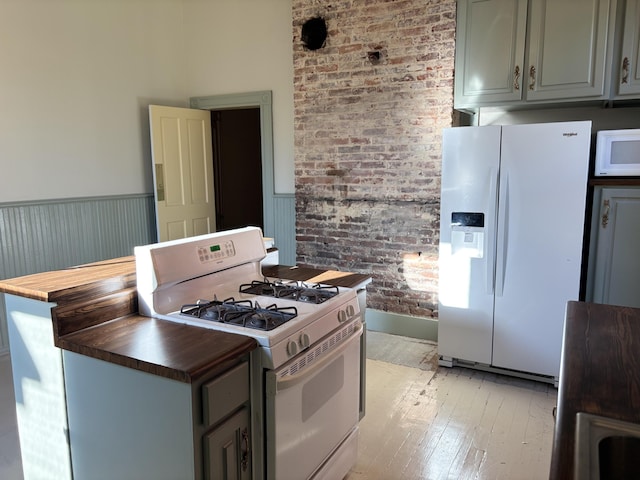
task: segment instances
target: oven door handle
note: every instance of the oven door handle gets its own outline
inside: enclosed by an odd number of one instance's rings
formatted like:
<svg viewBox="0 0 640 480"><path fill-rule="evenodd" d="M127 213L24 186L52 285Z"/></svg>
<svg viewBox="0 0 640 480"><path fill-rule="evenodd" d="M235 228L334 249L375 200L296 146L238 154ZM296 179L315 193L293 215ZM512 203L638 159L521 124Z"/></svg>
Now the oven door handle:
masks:
<svg viewBox="0 0 640 480"><path fill-rule="evenodd" d="M294 387L315 373L323 368L338 355L348 348L355 339L359 339L364 328L363 324L359 322L358 329L347 339L336 347L325 354L321 359L316 362L311 363L309 367L302 369L299 374L292 375L282 379L278 379L276 374L274 378L274 392L285 390Z"/></svg>

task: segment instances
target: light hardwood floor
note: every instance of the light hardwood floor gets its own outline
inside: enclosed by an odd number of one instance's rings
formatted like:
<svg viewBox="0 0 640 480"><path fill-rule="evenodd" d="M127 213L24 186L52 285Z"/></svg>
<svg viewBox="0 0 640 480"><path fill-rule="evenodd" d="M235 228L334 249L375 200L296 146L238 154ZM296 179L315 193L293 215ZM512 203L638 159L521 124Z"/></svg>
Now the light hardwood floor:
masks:
<svg viewBox="0 0 640 480"><path fill-rule="evenodd" d="M369 331L367 339L368 350L367 371L367 412L360 425L359 461L346 480L482 479L535 480L548 478L553 430L552 410L556 403L557 391L550 385L459 368L449 369L437 367L437 345L430 342ZM22 480L9 360L8 356L0 356L0 480Z"/></svg>
<svg viewBox="0 0 640 480"><path fill-rule="evenodd" d="M554 424L552 412L557 400L557 390L551 385L461 368L448 369L437 366L437 347L434 343L370 332L367 344L371 346L367 366L367 413L360 424L359 461L348 476L347 480L400 479L490 479L527 480L548 479ZM391 351L373 359L382 347Z"/></svg>

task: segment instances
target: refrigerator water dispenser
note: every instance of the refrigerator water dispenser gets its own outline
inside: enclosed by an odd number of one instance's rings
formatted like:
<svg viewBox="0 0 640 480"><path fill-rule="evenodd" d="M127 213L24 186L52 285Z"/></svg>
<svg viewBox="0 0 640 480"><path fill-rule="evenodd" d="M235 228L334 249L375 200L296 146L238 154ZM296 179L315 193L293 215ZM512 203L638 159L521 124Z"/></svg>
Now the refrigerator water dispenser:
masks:
<svg viewBox="0 0 640 480"><path fill-rule="evenodd" d="M452 212L451 225L451 254L472 258L483 258L484 254L484 213L464 212Z"/></svg>

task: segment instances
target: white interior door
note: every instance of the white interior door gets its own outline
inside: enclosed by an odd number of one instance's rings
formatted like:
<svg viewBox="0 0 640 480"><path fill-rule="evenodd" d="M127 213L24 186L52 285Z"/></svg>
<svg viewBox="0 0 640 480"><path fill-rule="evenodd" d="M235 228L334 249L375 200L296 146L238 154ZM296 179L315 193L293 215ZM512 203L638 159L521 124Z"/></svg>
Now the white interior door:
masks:
<svg viewBox="0 0 640 480"><path fill-rule="evenodd" d="M205 110L149 105L153 171L158 241L165 241L210 233L216 231L215 218L215 204L213 176L212 142L210 112Z"/></svg>

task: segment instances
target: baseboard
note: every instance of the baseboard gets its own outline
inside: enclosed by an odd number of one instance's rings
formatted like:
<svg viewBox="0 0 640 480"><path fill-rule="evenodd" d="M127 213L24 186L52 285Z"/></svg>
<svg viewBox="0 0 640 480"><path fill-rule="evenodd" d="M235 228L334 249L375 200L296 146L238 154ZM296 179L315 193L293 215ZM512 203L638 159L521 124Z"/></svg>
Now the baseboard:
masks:
<svg viewBox="0 0 640 480"><path fill-rule="evenodd" d="M515 377L552 384L556 388L558 388L558 377L515 370L493 366L472 361L444 356L441 355L438 362L439 366L450 368L457 367L466 368Z"/></svg>
<svg viewBox="0 0 640 480"><path fill-rule="evenodd" d="M397 335L433 341L437 341L438 321L435 319L415 317L407 315L392 313L368 308L366 311L366 320L367 330L377 331Z"/></svg>

